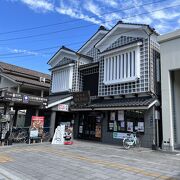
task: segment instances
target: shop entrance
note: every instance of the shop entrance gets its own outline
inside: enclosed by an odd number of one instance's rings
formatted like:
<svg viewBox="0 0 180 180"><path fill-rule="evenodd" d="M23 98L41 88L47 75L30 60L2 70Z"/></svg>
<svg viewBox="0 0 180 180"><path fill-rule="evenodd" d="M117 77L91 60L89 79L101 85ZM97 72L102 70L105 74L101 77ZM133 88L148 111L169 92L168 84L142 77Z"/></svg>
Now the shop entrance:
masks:
<svg viewBox="0 0 180 180"><path fill-rule="evenodd" d="M100 141L101 139L101 135L102 131L101 133L102 125L102 119L100 115L95 113L91 114L92 113L85 113L80 116L79 126L79 130L78 137L83 139L94 140Z"/></svg>
<svg viewBox="0 0 180 180"><path fill-rule="evenodd" d="M71 113L67 112L56 112L56 115L55 128L61 124L63 124L70 127L72 124L71 124L73 119L73 115Z"/></svg>

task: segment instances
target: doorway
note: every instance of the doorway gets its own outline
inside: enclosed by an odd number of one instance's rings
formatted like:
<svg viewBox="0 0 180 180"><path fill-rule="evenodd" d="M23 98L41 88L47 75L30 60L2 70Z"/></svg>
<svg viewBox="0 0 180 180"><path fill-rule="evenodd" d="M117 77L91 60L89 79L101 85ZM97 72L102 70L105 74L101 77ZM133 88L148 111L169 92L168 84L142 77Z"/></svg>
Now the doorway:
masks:
<svg viewBox="0 0 180 180"><path fill-rule="evenodd" d="M79 126L78 137L82 139L93 140L99 141L101 140L102 132L102 120L101 116L100 116L97 114L82 114L79 121Z"/></svg>

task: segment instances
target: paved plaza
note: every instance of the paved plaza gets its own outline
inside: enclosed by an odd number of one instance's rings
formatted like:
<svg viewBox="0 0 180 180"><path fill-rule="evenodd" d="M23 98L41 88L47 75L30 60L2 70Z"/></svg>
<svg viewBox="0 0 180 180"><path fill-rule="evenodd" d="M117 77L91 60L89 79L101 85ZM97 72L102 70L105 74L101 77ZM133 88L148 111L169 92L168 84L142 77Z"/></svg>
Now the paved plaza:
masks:
<svg viewBox="0 0 180 180"><path fill-rule="evenodd" d="M5 147L0 147L0 180L41 180L114 180L136 180L143 179L141 180L150 179L180 179L180 154L176 153L171 154L169 153L165 153L144 148L134 148L129 150L125 150L120 146L107 145L99 143L95 143L82 141L75 141L73 145L55 145L47 144L16 145Z"/></svg>

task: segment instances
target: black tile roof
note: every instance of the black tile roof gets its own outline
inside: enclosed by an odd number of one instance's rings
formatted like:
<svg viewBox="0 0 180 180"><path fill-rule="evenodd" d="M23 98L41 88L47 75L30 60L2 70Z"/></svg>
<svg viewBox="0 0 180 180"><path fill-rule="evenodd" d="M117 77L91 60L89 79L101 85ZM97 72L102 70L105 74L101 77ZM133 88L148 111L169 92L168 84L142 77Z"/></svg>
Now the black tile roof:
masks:
<svg viewBox="0 0 180 180"><path fill-rule="evenodd" d="M61 49L63 49L70 52L77 53L75 51L64 46L62 46L62 47L58 49L58 50L50 59L47 63L48 65L50 61L58 54Z"/></svg>
<svg viewBox="0 0 180 180"><path fill-rule="evenodd" d="M107 108L118 107L122 108L125 107L123 108L132 107L147 107L155 100L157 99L150 97L136 97L134 98L128 98L112 99L97 99L93 101L88 105L80 106L75 106L72 108L79 108L77 109L82 108L82 109L85 108Z"/></svg>
<svg viewBox="0 0 180 180"><path fill-rule="evenodd" d="M131 25L144 26L148 27L149 29L158 35L159 35L155 30L155 29L150 26L151 25L140 23L136 23L124 22L121 20L117 22L116 25L119 24L124 24Z"/></svg>
<svg viewBox="0 0 180 180"><path fill-rule="evenodd" d="M52 95L51 94L48 98L48 104L50 104L58 101L66 98L72 96L72 94L70 93L63 94L62 92L62 94Z"/></svg>

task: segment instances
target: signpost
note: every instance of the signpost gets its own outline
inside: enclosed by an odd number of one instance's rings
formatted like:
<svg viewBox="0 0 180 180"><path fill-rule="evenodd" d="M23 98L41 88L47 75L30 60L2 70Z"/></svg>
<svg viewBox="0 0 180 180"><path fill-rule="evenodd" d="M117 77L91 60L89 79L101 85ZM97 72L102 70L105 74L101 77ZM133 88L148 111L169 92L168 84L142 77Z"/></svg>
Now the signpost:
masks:
<svg viewBox="0 0 180 180"><path fill-rule="evenodd" d="M46 98L35 96L29 95L18 93L14 93L6 91L3 91L1 97L2 95L2 97L4 101L8 101L18 103L28 104L32 105L47 106L48 99Z"/></svg>

